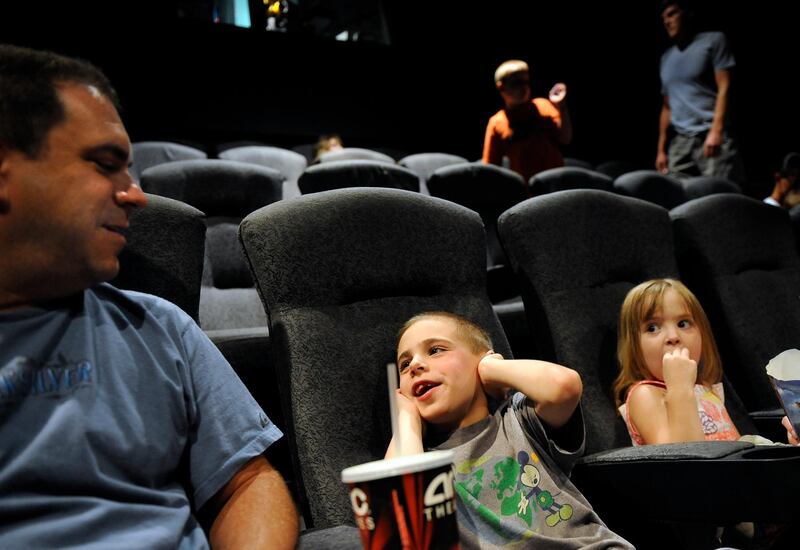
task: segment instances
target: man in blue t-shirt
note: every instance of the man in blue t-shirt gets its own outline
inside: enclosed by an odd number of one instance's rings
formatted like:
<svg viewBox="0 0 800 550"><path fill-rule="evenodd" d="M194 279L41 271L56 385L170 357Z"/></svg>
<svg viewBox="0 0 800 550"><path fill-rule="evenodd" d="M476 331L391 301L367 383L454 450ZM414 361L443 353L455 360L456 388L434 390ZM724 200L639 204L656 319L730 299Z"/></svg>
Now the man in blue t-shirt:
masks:
<svg viewBox="0 0 800 550"><path fill-rule="evenodd" d="M282 478L262 454L282 433L263 413L216 348L190 318L171 303L149 295L119 290L105 283L119 271L118 255L126 243L124 235L132 209L144 207L147 199L128 173L132 145L117 112L116 95L104 75L89 63L48 53L0 44L0 548L188 548L233 547L294 548L298 533L298 515ZM197 517L210 518L207 533Z"/></svg>
<svg viewBox="0 0 800 550"><path fill-rule="evenodd" d="M707 32L695 33L690 20L691 13L685 0L665 0L662 4L662 19L667 33L674 44L662 55L660 66L663 101L659 122L659 133L656 162L657 170L680 177L715 176L741 182L743 175L736 144L728 127L731 79L731 71L735 64L725 36L719 32ZM667 139L670 125L675 130L672 139Z"/></svg>

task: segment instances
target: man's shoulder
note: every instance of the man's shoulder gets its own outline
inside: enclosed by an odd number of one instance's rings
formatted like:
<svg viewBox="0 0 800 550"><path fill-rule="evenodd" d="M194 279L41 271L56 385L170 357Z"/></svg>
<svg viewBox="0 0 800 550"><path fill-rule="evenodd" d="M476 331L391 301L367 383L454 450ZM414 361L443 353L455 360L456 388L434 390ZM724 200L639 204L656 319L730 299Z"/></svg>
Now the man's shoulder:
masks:
<svg viewBox="0 0 800 550"><path fill-rule="evenodd" d="M700 42L708 42L727 41L726 35L720 31L704 31L696 34L694 40Z"/></svg>
<svg viewBox="0 0 800 550"><path fill-rule="evenodd" d="M182 324L192 319L176 305L160 297L146 293L118 288L108 283L101 283L86 290L90 300L94 301L98 306L108 309L116 309L138 317L152 316L157 319L171 319Z"/></svg>
<svg viewBox="0 0 800 550"><path fill-rule="evenodd" d="M719 52L728 52L729 48L728 40L725 34L720 31L704 31L696 34L691 43L690 48L704 52L708 51Z"/></svg>

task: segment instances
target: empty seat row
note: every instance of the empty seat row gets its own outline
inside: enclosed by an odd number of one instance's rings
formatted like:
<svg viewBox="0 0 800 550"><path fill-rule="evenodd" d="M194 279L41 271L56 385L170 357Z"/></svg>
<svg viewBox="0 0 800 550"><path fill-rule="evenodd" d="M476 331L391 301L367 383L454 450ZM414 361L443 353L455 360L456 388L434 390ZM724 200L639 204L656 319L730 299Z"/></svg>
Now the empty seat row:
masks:
<svg viewBox="0 0 800 550"><path fill-rule="evenodd" d="M300 195L296 180L311 162L306 156L294 150L254 143L239 143L219 150L218 158L256 164L276 169L282 173L286 179L284 186L284 199ZM181 160L203 159L208 158L204 151L184 144L160 141L133 143L134 158L131 170L133 177L138 181L145 169L159 164ZM404 156L396 163L411 170L419 176L424 192L424 182L435 169L446 165L469 162L464 157L442 153L423 153ZM325 163L347 160L366 160L395 164L395 159L385 153L361 148L347 148L325 153L315 162Z"/></svg>
<svg viewBox="0 0 800 550"><path fill-rule="evenodd" d="M379 152L361 148L347 148L325 153L318 159L319 166L308 167L307 159L299 153L282 148L259 145L245 145L226 149L218 154L220 158L270 167L282 173L284 177L282 197L286 199L305 193L351 186L390 186L430 193L426 183L438 169L448 166L469 164L463 157L442 153L425 153L406 156L396 163L392 157ZM631 170L632 166L624 161L613 161L602 164L603 170L592 168L591 164L571 159L567 166L544 171L534 176L527 183L529 196L536 196L560 190L586 188L610 190L644 199L669 208L697 197L715 193L728 192L741 193L741 188L735 183L721 178L703 177L678 180L651 170ZM205 158L204 152L182 145L165 142L144 142L134 144L134 174L139 179L146 168L154 164L184 159ZM419 183L415 186L408 182L408 174L394 169L399 165L417 175ZM350 174L341 164L354 165L371 166L371 168L352 169Z"/></svg>
<svg viewBox="0 0 800 550"><path fill-rule="evenodd" d="M236 237L238 222L249 213L281 198L286 189L286 181L281 173L257 164L228 160L193 160L172 162L149 168L142 174L141 183L145 191L180 200L201 210L208 216L209 233L206 243L206 263L200 305L200 323L205 330L262 329L266 328L266 319L256 299L249 272ZM497 235L497 219L500 214L525 199L527 195L522 178L509 170L479 163L459 163L437 169L429 177L429 193L475 210L482 218L487 234L488 291L515 350L530 349L525 318L516 282L510 275ZM402 166L358 160L315 165L305 169L298 178L299 185L307 193L353 186L384 186L416 191L419 187L417 176ZM547 171L534 178L540 191L547 192L576 187L613 188L610 178L578 168L566 167ZM265 153L264 148L243 147L229 150L258 155ZM662 175L645 173L645 180L658 185ZM299 162L292 165L296 175L303 163ZM292 152L274 149L281 154Z"/></svg>
<svg viewBox="0 0 800 550"><path fill-rule="evenodd" d="M621 194L646 200L669 209L695 198L718 193L743 193L738 184L726 179L707 176L679 180L652 170L638 170L624 173L613 179L596 171L584 168L567 166L544 171L532 177L530 181L530 189L533 196L543 195L552 192L571 189L594 189L617 192Z"/></svg>

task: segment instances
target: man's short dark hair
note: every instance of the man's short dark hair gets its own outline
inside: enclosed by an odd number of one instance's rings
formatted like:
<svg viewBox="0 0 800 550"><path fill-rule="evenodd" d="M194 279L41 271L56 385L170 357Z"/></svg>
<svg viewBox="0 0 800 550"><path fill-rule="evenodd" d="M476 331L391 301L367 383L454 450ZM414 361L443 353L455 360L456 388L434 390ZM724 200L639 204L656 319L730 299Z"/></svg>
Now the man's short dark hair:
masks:
<svg viewBox="0 0 800 550"><path fill-rule="evenodd" d="M96 88L119 109L117 94L104 74L97 68L86 61L67 57L46 51L39 51L21 47L0 44L0 146L20 151L32 158L38 157L50 129L64 119L65 111L57 92L57 86L69 83L88 85Z"/></svg>
<svg viewBox="0 0 800 550"><path fill-rule="evenodd" d="M662 0L659 5L659 14L662 14L665 10L671 6L676 5L685 12L691 13L692 9L692 5L690 0Z"/></svg>

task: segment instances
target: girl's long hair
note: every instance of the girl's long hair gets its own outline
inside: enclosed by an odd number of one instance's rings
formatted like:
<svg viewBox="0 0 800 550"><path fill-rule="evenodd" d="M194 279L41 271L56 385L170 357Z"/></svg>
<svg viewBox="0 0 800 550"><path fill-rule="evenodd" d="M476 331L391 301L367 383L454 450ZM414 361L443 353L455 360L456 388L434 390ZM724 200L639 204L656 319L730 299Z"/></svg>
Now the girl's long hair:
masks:
<svg viewBox="0 0 800 550"><path fill-rule="evenodd" d="M617 407L624 403L628 388L636 382L653 378L646 365L640 343L641 324L652 317L656 310L662 307L664 295L668 289L673 289L681 296L701 333L702 351L698 369L698 381L706 386L722 381L721 361L714 337L707 316L694 294L682 282L672 279L655 279L640 284L629 291L621 307L617 350L620 372L613 385L614 396Z"/></svg>

